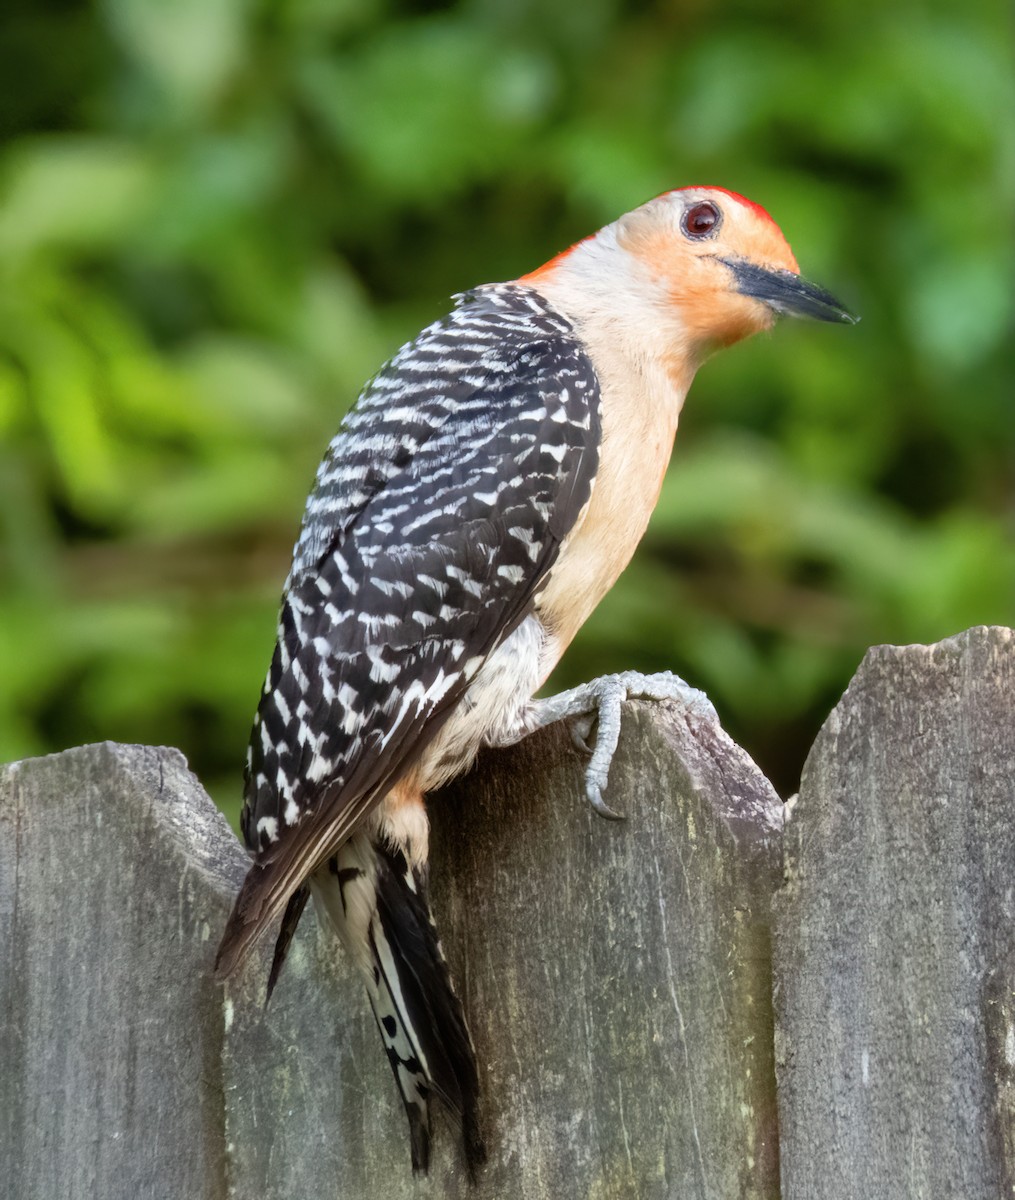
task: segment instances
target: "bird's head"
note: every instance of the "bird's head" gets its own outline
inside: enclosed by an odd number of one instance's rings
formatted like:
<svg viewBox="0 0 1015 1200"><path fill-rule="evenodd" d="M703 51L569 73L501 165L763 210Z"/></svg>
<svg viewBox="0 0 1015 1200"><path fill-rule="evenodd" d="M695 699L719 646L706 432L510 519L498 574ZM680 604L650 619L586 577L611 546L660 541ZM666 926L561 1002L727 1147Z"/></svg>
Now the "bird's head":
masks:
<svg viewBox="0 0 1015 1200"><path fill-rule="evenodd" d="M658 283L678 310L689 334L699 343L726 346L755 332L770 328L779 314L839 322L852 322L856 319L826 291L802 278L795 258L781 230L763 208L737 194L715 187L689 187L668 192L633 211L618 222L617 240Z"/></svg>
<svg viewBox="0 0 1015 1200"><path fill-rule="evenodd" d="M755 332L769 329L781 313L839 323L857 320L826 291L802 278L795 258L780 229L764 209L739 195L718 187L685 187L656 197L556 258L523 280L537 286L555 278L590 285L594 273L600 272L614 310L628 297L642 310L646 300L665 323L679 328L681 352L696 361Z"/></svg>

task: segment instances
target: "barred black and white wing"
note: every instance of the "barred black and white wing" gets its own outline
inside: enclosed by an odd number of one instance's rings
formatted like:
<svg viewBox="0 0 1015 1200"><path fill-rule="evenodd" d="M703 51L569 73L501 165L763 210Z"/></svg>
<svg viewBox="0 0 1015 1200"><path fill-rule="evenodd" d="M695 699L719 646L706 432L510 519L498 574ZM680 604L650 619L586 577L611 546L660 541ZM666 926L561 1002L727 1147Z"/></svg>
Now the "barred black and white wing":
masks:
<svg viewBox="0 0 1015 1200"><path fill-rule="evenodd" d="M324 458L307 509L282 605L277 646L258 709L248 759L243 831L255 859L226 929L219 955L219 972L227 974L315 868L329 858L435 737L492 650L522 622L591 492L598 463L599 393L595 370L567 321L536 293L519 285L497 285L464 295L455 310L404 348L369 384Z"/></svg>

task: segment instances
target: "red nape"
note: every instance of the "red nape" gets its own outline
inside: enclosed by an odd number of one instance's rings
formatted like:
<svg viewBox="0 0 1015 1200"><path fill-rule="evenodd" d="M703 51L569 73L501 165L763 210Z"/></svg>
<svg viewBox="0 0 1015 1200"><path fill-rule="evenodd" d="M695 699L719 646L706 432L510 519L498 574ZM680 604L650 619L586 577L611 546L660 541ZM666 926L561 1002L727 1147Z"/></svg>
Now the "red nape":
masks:
<svg viewBox="0 0 1015 1200"><path fill-rule="evenodd" d="M518 282L523 283L536 279L552 271L558 266L580 246L594 238L596 234L591 234L563 250L546 262L532 271L519 277Z"/></svg>

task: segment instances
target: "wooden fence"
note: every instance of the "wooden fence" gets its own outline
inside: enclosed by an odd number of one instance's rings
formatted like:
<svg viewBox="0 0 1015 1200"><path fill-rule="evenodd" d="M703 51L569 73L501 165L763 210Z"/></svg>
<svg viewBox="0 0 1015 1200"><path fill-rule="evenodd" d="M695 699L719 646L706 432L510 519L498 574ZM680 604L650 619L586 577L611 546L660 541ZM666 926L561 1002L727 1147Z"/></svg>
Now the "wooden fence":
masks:
<svg viewBox="0 0 1015 1200"><path fill-rule="evenodd" d="M178 751L102 744L7 767L0 782L0 1196L14 1200L287 1200L466 1197L476 1200L734 1200L992 1200L1015 1192L1015 632L978 628L937 645L872 649L814 745L790 816L753 763L712 720L663 705L629 705L608 798L628 819L613 825L594 816L581 796L582 762L562 729L550 729L512 750L487 755L472 774L432 802L434 907L476 1036L490 1162L473 1187L460 1171L452 1130L438 1127L434 1167L427 1181L412 1180L404 1118L359 980L308 914L270 1008L262 1008L269 946L224 993L209 976L217 940L247 860Z"/></svg>

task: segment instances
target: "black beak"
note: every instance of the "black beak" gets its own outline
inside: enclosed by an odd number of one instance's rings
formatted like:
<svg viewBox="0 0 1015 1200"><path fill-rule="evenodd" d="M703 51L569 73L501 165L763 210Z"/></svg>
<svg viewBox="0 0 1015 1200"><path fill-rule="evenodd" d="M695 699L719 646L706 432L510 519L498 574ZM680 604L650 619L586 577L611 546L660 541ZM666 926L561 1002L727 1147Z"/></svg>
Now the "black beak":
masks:
<svg viewBox="0 0 1015 1200"><path fill-rule="evenodd" d="M719 259L733 274L738 292L767 304L777 312L829 322L855 323L860 319L847 311L831 294L790 271L766 269L742 259Z"/></svg>

